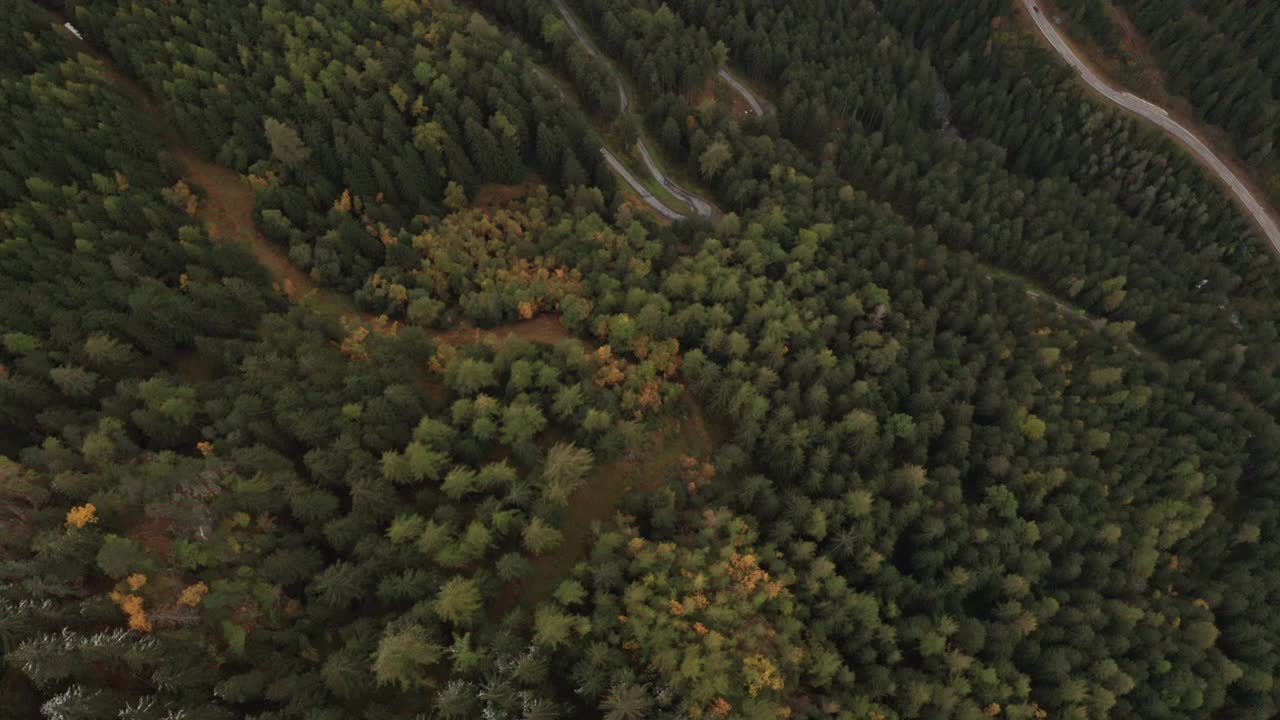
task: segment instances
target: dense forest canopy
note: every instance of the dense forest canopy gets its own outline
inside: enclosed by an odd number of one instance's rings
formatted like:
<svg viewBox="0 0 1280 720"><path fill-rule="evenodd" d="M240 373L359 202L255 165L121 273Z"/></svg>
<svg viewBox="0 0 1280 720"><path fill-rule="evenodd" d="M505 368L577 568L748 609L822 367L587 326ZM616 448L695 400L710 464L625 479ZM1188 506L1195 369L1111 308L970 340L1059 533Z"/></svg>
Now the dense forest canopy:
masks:
<svg viewBox="0 0 1280 720"><path fill-rule="evenodd" d="M1217 184L1164 136L1093 101L1015 19L1008 0L939 4L915 0L412 0L226 3L5 0L0 80L0 696L12 717L60 719L543 718L881 718L1270 718L1279 713L1280 429L1280 268ZM673 223L652 213L600 152L649 142L667 171L709 197L725 214ZM1269 36L1246 21L1248 3L1195 2L1197 13L1262 69ZM770 112L744 114L722 69L767 97ZM1236 93L1260 99L1275 88L1242 73Z"/></svg>
<svg viewBox="0 0 1280 720"><path fill-rule="evenodd" d="M1239 0L1062 0L1058 1L1088 38L1110 53L1116 51L1124 39L1107 5L1120 9L1150 49L1171 92L1186 99L1196 116L1222 131L1239 157L1255 172L1265 192L1280 198L1280 41L1280 5Z"/></svg>

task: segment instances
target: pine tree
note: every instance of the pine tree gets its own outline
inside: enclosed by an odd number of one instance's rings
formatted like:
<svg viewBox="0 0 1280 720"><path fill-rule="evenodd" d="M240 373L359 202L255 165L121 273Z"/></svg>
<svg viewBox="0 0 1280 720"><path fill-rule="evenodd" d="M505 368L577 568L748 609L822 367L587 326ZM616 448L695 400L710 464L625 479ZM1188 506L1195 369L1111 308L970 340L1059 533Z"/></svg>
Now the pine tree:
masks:
<svg viewBox="0 0 1280 720"><path fill-rule="evenodd" d="M645 685L627 684L613 686L599 706L604 713L604 720L641 720L647 716L653 704L653 699Z"/></svg>
<svg viewBox="0 0 1280 720"><path fill-rule="evenodd" d="M310 157L311 153L297 133L292 127L273 118L268 117L264 119L264 130L273 155L279 162L289 169L296 170Z"/></svg>
<svg viewBox="0 0 1280 720"><path fill-rule="evenodd" d="M458 626L469 626L475 619L482 605L483 599L478 586L474 580L455 576L446 582L437 595L432 605L433 610L441 618Z"/></svg>
<svg viewBox="0 0 1280 720"><path fill-rule="evenodd" d="M543 493L545 497L557 503L566 504L569 498L584 482L593 465L593 459L590 451L575 446L571 444L557 443L548 450L543 470L544 489Z"/></svg>
<svg viewBox="0 0 1280 720"><path fill-rule="evenodd" d="M430 670L443 656L444 649L431 640L426 630L420 625L412 624L398 629L389 628L379 642L373 661L372 669L378 685L394 685L406 691L431 684Z"/></svg>

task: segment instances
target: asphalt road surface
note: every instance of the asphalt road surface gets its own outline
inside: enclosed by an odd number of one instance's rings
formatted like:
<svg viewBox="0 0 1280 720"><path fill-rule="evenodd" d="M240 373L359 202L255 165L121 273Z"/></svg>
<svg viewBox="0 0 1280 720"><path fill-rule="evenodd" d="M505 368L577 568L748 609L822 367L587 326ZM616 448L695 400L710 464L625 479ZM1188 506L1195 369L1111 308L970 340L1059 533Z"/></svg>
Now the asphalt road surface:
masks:
<svg viewBox="0 0 1280 720"><path fill-rule="evenodd" d="M698 215L705 218L714 218L717 212L711 204L686 190L669 178L661 169L655 161L645 143L640 140L638 147L643 161L650 173L663 187L689 206Z"/></svg>
<svg viewBox="0 0 1280 720"><path fill-rule="evenodd" d="M708 202L684 189L668 177L657 164L644 140L639 139L638 147L644 163L652 176L666 189L690 207L698 215L705 218L714 218L717 214L716 208ZM648 192L611 152L601 148L606 160L650 206L666 217L673 220L682 220L687 217L674 211ZM558 11L577 37L592 53L604 57L562 0L555 0ZM615 73L615 82L619 91L621 112L625 114L629 111L630 103L629 97L621 78ZM735 80L729 79L736 87L740 87Z"/></svg>
<svg viewBox="0 0 1280 720"><path fill-rule="evenodd" d="M608 163L632 188L635 193L661 215L672 221L686 220L686 216L672 209L647 190L641 182L608 149L602 147L601 152Z"/></svg>
<svg viewBox="0 0 1280 720"><path fill-rule="evenodd" d="M1248 213L1252 216L1274 248L1280 253L1280 228L1267 209L1250 191L1242 180L1195 134L1171 118L1165 110L1127 92L1114 88L1082 61L1035 0L1021 0L1039 29L1065 61L1079 72L1086 83L1113 103L1122 107L1156 125L1182 143L1221 178L1235 194Z"/></svg>
<svg viewBox="0 0 1280 720"><path fill-rule="evenodd" d="M762 116L766 113L762 104L749 88L739 81L726 69L719 69L719 76L737 91L745 100L757 116Z"/></svg>
<svg viewBox="0 0 1280 720"><path fill-rule="evenodd" d="M562 0L556 0L557 7L561 15L569 26L571 30L583 45L593 54L604 57L589 36L580 25L575 17ZM620 114L627 114L630 109L630 98L625 86L620 78L616 74L614 78L619 97Z"/></svg>

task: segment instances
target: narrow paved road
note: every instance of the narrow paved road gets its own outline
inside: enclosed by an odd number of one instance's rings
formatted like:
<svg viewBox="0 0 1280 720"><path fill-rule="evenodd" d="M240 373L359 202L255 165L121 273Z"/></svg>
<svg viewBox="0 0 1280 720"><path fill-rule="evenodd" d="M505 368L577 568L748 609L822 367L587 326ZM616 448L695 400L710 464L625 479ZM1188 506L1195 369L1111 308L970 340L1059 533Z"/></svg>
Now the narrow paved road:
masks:
<svg viewBox="0 0 1280 720"><path fill-rule="evenodd" d="M1165 110L1127 92L1112 87L1080 58L1047 16L1036 0L1021 0L1027 11L1041 32L1065 61L1079 72L1086 83L1113 103L1122 107L1154 124L1182 143L1207 165L1229 186L1246 210L1251 215L1275 249L1280 253L1280 228L1266 207L1249 190L1243 181L1202 141L1192 132L1171 118Z"/></svg>
<svg viewBox="0 0 1280 720"><path fill-rule="evenodd" d="M708 202L684 189L665 174L657 164L643 140L640 140L637 145L644 163L651 174L663 187L689 206L698 215L705 218L712 218L716 216L717 209Z"/></svg>
<svg viewBox="0 0 1280 720"><path fill-rule="evenodd" d="M719 70L719 76L737 91L745 100L757 116L763 116L765 112L763 105L750 89L738 80L727 70L723 68Z"/></svg>
<svg viewBox="0 0 1280 720"><path fill-rule="evenodd" d="M562 0L555 0L559 12L580 42L592 53L603 58L603 54L580 25L576 18ZM630 97L620 77L615 74L614 78L619 97L620 114L627 114L630 109Z"/></svg>
<svg viewBox="0 0 1280 720"><path fill-rule="evenodd" d="M714 218L719 213L712 204L686 190L669 178L661 169L655 161L643 138L639 138L638 147L642 158L651 175L665 188L679 199L687 204L698 215L704 218ZM642 198L666 217L675 220L686 219L684 215L677 213L662 203L641 186L610 151L601 149L610 165L620 172ZM579 40L588 50L602 58L605 57L582 28L563 0L554 0L559 12ZM614 78L619 92L621 112L625 114L630 110L630 99L620 76L615 71Z"/></svg>
<svg viewBox="0 0 1280 720"><path fill-rule="evenodd" d="M601 153L614 172L620 176L642 200L652 207L658 214L670 220L675 221L686 220L687 216L673 209L651 193L643 184L611 151L602 146ZM549 85L554 86L561 97L565 98L563 87L541 68L535 65L533 71L537 76Z"/></svg>
<svg viewBox="0 0 1280 720"><path fill-rule="evenodd" d="M661 215L672 221L686 220L686 216L672 209L647 190L644 186L630 171L626 166L622 163L606 148L602 147L601 152L607 162L632 188L635 193Z"/></svg>

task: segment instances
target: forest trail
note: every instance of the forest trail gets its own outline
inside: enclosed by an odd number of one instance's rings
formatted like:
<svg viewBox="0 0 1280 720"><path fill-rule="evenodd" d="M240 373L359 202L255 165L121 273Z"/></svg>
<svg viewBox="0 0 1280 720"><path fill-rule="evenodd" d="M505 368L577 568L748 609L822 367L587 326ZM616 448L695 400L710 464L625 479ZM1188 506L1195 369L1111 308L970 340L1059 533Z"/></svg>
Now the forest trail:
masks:
<svg viewBox="0 0 1280 720"><path fill-rule="evenodd" d="M604 53L598 48L590 37L579 24L577 19L562 0L555 0L559 12L580 42L593 54L603 58L605 57ZM615 72L614 79L619 98L619 113L624 114L630 112L631 105L629 93L619 74Z"/></svg>
<svg viewBox="0 0 1280 720"><path fill-rule="evenodd" d="M762 102L759 99L749 88L725 68L721 68L718 72L719 76L736 91L739 93L757 116L763 116L766 112Z"/></svg>
<svg viewBox="0 0 1280 720"><path fill-rule="evenodd" d="M979 263L984 270L984 277L989 281L1002 280L1012 283L1022 289L1027 297L1035 302L1051 306L1065 318L1074 318L1087 324L1099 333L1104 332L1109 323L1107 319L1095 316L1084 308L1067 301L1025 276L984 263ZM1142 356L1144 352L1133 339L1115 339L1116 343L1125 345L1135 356ZM1168 364L1168 359L1156 352L1155 354Z"/></svg>
<svg viewBox="0 0 1280 720"><path fill-rule="evenodd" d="M548 597L589 549L595 528L612 518L623 498L633 491L656 491L678 473L685 456L708 460L716 444L698 400L687 389L681 399L682 414L671 418L613 462L595 467L586 482L569 500L561 549L535 559L531 579L506 591L497 606L504 611L518 602L536 603ZM253 220L254 193L247 181L233 170L203 160L181 138L160 108L136 82L116 69L113 64L67 30L52 12L59 32L100 63L104 76L134 101L142 114L153 124L191 182L204 190L198 214L214 240L247 243L256 259L276 276L284 293L295 303L305 299L334 309L341 320L357 316L369 321L373 317L357 312L350 297L317 286L312 279L292 264L286 253L266 240ZM542 316L485 330L467 326L427 333L437 342L459 345L517 337L532 343L551 344L574 338L590 348L590 343L574 336L555 314ZM185 359L182 373L201 378L211 373L199 356Z"/></svg>
<svg viewBox="0 0 1280 720"><path fill-rule="evenodd" d="M89 44L70 32L59 15L49 11L57 32L98 62L104 77L131 99L144 117L153 125L183 170L184 177L203 190L198 213L210 237L218 241L246 243L256 260L276 277L280 290L293 302L309 301L320 308L330 310L342 320L356 317L365 321L375 320L373 315L359 312L349 296L317 285L312 278L294 265L284 250L270 242L259 230L253 217L254 193L247 180L232 169L204 160L183 140L165 114L144 89ZM428 335L438 342L457 345L516 337L533 343L550 344L574 337L556 315L543 315L532 319L486 329L463 326L446 330L428 330ZM664 205L626 172L642 196L666 210L662 214L670 219L681 219L685 217ZM207 372L193 359L192 375L202 375ZM612 155L605 150L607 160Z"/></svg>
<svg viewBox="0 0 1280 720"><path fill-rule="evenodd" d="M649 172L662 187L687 204L700 217L712 219L719 215L714 205L702 198L690 192L671 179L656 163L643 137L640 137L637 142L640 153ZM620 74L587 34L563 0L554 0L558 11L579 41L593 54L605 59L613 73L619 93L621 114L629 113L631 106L630 97ZM623 177L644 200L657 209L656 198L650 201L651 194L628 172ZM605 149L605 158L616 171L622 164ZM671 220L682 220L686 217L667 208L666 210L679 217L673 217L662 210L658 211Z"/></svg>
<svg viewBox="0 0 1280 720"><path fill-rule="evenodd" d="M169 149L180 162L188 179L204 191L199 214L210 237L217 241L245 243L258 262L273 274L281 291L293 302L306 301L343 317L358 315L366 320L373 319L370 315L358 312L351 298L344 293L321 287L307 274L292 263L284 249L270 242L257 227L253 216L254 193L247 180L231 169L202 160L181 143L169 142Z"/></svg>
<svg viewBox="0 0 1280 720"><path fill-rule="evenodd" d="M1280 252L1280 228L1275 219L1277 215L1263 204L1243 179L1196 134L1172 118L1166 110L1135 96L1129 92L1113 87L1080 57L1047 16L1036 0L1022 0L1022 4L1042 35L1067 64L1074 68L1091 88L1108 100L1158 127L1186 148L1225 183L1277 252Z"/></svg>
<svg viewBox="0 0 1280 720"><path fill-rule="evenodd" d="M563 340L570 339L586 342L572 334L563 324L559 315L547 314L529 319L485 329L467 326L461 326L442 331L428 330L428 335L436 342L458 346L491 341L499 342L509 337L515 337L525 341L538 344L553 345Z"/></svg>
<svg viewBox="0 0 1280 720"><path fill-rule="evenodd" d="M293 302L307 301L343 317L359 314L352 300L342 293L319 287L308 275L292 264L285 250L271 243L257 227L253 217L254 193L247 180L233 170L204 160L185 142L161 108L137 82L117 69L111 60L67 29L61 16L46 9L53 20L57 32L98 63L104 78L132 100L140 112L161 136L170 152L181 166L184 177L205 192L200 198L198 214L211 238L218 241L244 243L258 262L273 274L280 290Z"/></svg>
<svg viewBox="0 0 1280 720"><path fill-rule="evenodd" d="M688 191L676 183L664 173L653 157L646 143L642 139L638 141L637 146L643 161L650 173L666 190L688 205L701 217L710 219L717 216L718 212L712 204L700 197Z"/></svg>

